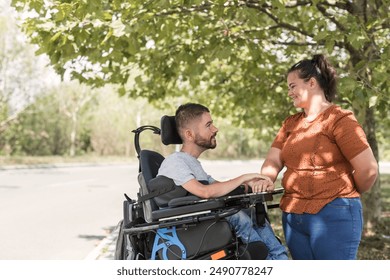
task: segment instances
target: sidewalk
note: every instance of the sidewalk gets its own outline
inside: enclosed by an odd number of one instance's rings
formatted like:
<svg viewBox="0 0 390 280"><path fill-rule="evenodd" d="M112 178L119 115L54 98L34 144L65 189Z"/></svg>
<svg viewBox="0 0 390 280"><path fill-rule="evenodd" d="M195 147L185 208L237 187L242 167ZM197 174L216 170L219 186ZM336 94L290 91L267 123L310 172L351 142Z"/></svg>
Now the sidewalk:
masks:
<svg viewBox="0 0 390 280"><path fill-rule="evenodd" d="M110 234L109 236L102 240L99 244L93 251L89 253L85 260L112 260L116 259L114 257L116 245L116 241L118 236L119 230L119 226L117 226Z"/></svg>

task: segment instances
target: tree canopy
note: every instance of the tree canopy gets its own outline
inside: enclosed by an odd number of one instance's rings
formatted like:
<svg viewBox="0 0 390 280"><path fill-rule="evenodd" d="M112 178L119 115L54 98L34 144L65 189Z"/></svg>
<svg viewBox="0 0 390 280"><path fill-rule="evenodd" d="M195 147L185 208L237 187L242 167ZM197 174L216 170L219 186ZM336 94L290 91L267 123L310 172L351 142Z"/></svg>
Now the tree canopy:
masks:
<svg viewBox="0 0 390 280"><path fill-rule="evenodd" d="M339 93L337 103L354 110L365 130L374 153L379 159L376 134L378 121L389 118L390 71L388 65L390 58L390 0L358 0L354 1L312 0L222 0L94 0L11 0L24 18L24 30L39 48L38 53L46 53L58 73L95 86L101 86L109 83L118 84L122 95L146 97L156 104L163 104L170 97L179 97L204 103L216 114L233 118L240 124L275 131L283 119L294 110L287 97L285 82L285 72L293 63L317 53L326 53L338 70L339 78Z"/></svg>
<svg viewBox="0 0 390 280"><path fill-rule="evenodd" d="M120 93L135 96L145 96L151 100L161 102L167 96L184 96L204 102L220 114L231 115L251 126L257 126L261 123L274 124L281 121L292 107L287 99L285 84L286 69L299 60L321 52L328 55L339 70L340 77L340 99L352 108L361 109L375 106L384 113L388 105L389 85L389 69L386 65L390 59L389 40L389 13L390 1L234 1L167 0L153 1L129 0L99 0L95 1L77 0L54 1L34 0L13 0L13 5L24 12L26 32L39 47L38 53L46 53L57 72L96 86L111 83L120 84Z"/></svg>

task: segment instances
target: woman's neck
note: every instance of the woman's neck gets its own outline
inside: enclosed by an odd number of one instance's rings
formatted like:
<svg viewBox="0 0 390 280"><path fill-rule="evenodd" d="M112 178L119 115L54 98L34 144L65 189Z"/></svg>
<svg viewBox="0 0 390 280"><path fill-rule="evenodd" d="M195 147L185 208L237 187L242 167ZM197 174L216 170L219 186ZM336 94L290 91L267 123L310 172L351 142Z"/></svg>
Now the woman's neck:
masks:
<svg viewBox="0 0 390 280"><path fill-rule="evenodd" d="M319 115L328 108L332 105L332 103L325 100L324 101L313 103L307 108L304 108L305 115L305 119L308 121L312 121Z"/></svg>

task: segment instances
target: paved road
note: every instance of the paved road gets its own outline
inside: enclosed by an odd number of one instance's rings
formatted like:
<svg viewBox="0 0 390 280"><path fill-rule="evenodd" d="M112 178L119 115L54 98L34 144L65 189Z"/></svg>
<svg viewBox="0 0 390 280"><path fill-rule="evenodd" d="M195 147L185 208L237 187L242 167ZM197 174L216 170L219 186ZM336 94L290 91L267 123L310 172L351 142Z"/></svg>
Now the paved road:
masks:
<svg viewBox="0 0 390 280"><path fill-rule="evenodd" d="M47 260L54 259L64 260L68 259L103 258L111 258L110 252L106 252L106 257L101 257L102 251L113 248L115 241L111 232L122 217L122 210L123 192L135 198L138 187L137 179L138 164L126 164L53 166L47 166L36 168L8 168L0 167L0 259L28 260L35 259ZM203 161L204 168L218 180L225 180L246 172L257 172L261 165L261 161ZM382 163L381 168L381 173L390 173L390 163Z"/></svg>
<svg viewBox="0 0 390 280"><path fill-rule="evenodd" d="M0 259L83 259L108 234L119 220L122 214L121 204L123 199L123 193L126 192L132 195L136 192L137 186L136 179L137 165L109 165L102 166L48 167L44 168L16 169L0 170Z"/></svg>
<svg viewBox="0 0 390 280"><path fill-rule="evenodd" d="M137 178L138 170L137 162L132 164L51 166L16 168L0 167L0 259L27 259L84 259L114 228L122 216L122 210L123 192L135 198L138 188ZM259 162L254 163L251 171L241 162L232 163L220 162L205 162L204 166L208 170L212 170L217 179L226 179L225 175L231 176L245 172L258 170Z"/></svg>

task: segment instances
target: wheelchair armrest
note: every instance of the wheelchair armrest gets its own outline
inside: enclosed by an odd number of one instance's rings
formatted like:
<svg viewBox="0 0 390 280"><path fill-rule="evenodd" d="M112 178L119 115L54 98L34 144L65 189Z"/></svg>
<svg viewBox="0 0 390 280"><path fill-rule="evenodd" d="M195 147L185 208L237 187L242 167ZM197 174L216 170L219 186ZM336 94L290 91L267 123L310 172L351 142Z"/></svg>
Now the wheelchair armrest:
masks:
<svg viewBox="0 0 390 280"><path fill-rule="evenodd" d="M168 206L171 208L179 207L188 205L192 205L200 202L202 199L196 196L190 195L192 196L188 196L176 198L173 199L168 202Z"/></svg>
<svg viewBox="0 0 390 280"><path fill-rule="evenodd" d="M148 188L151 193L153 193L152 197L158 207L163 208L167 207L169 202L173 199L187 196L188 192L181 186L176 186L173 180L167 177L163 176L158 176L158 177L151 179L148 184Z"/></svg>
<svg viewBox="0 0 390 280"><path fill-rule="evenodd" d="M279 189L275 189L271 192L269 193L274 194L279 194L284 193L284 188L277 188Z"/></svg>
<svg viewBox="0 0 390 280"><path fill-rule="evenodd" d="M212 210L221 209L226 206L225 202L221 199L212 199L208 200L199 200L191 205L185 205L180 207L168 208L159 209L152 212L152 218L154 221L162 219L171 218L177 216L190 215L195 214L199 212L204 212L206 211L211 212Z"/></svg>

